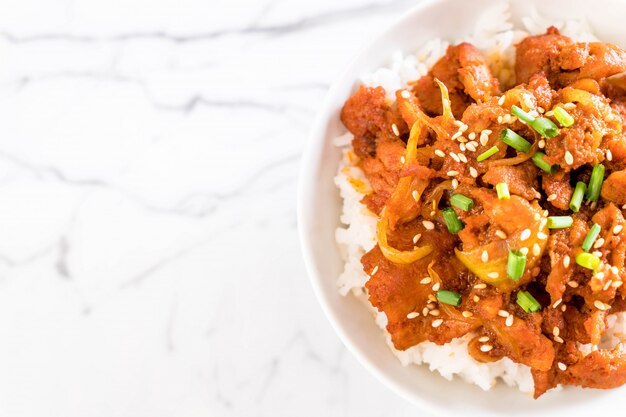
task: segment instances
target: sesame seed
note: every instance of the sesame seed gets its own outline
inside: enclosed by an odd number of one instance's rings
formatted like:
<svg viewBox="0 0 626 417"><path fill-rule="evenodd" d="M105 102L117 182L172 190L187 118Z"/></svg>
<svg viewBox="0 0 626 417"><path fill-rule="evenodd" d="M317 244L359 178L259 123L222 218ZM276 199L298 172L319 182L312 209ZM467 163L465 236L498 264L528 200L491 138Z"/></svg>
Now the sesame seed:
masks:
<svg viewBox="0 0 626 417"><path fill-rule="evenodd" d="M612 280L608 280L605 284L603 288L604 292L605 290L606 292L611 285L613 281Z"/></svg>
<svg viewBox="0 0 626 417"><path fill-rule="evenodd" d="M578 282L574 281L570 281L566 284L572 288L576 288L580 286L579 285Z"/></svg>
<svg viewBox="0 0 626 417"><path fill-rule="evenodd" d="M563 342L564 344L564 340L561 337L557 336L555 336L554 338L554 342L555 341L562 344Z"/></svg>
<svg viewBox="0 0 626 417"><path fill-rule="evenodd" d="M503 120L503 117L502 116L498 116L497 121L500 125L501 124Z"/></svg>
<svg viewBox="0 0 626 417"><path fill-rule="evenodd" d="M565 312L567 308L567 304L566 306L565 304L561 306L561 311L564 312Z"/></svg>
<svg viewBox="0 0 626 417"><path fill-rule="evenodd" d="M458 139L459 142L464 143L468 142L468 141L464 136L460 136Z"/></svg>
<svg viewBox="0 0 626 417"><path fill-rule="evenodd" d="M612 153L610 149L607 149L606 153L606 157L608 161L612 161L613 158Z"/></svg>
<svg viewBox="0 0 626 417"><path fill-rule="evenodd" d="M512 315L511 315L507 317L505 321L505 325L508 327L511 327L513 324L514 320L514 316Z"/></svg>
<svg viewBox="0 0 626 417"><path fill-rule="evenodd" d="M539 106L537 107L537 111L541 114L545 113L545 109L543 107Z"/></svg>
<svg viewBox="0 0 626 417"><path fill-rule="evenodd" d="M489 341L489 337L487 336L483 336L479 338L478 341L479 342L483 343Z"/></svg>
<svg viewBox="0 0 626 417"><path fill-rule="evenodd" d="M522 247L521 249L520 247L520 251L523 255L527 255L529 251L530 250L526 247Z"/></svg>
<svg viewBox="0 0 626 417"><path fill-rule="evenodd" d="M465 144L466 149L472 152L476 152L476 147L473 142L469 142L466 146Z"/></svg>
<svg viewBox="0 0 626 417"><path fill-rule="evenodd" d="M626 210L626 204L624 204L621 208L625 210Z"/></svg>
<svg viewBox="0 0 626 417"><path fill-rule="evenodd" d="M481 145L486 146L488 143L488 139L489 139L488 135L483 132L481 135L479 140Z"/></svg>
<svg viewBox="0 0 626 417"><path fill-rule="evenodd" d="M613 229L613 233L615 234L619 234L622 231L623 227L622 225L616 225Z"/></svg>
<svg viewBox="0 0 626 417"><path fill-rule="evenodd" d="M540 247L536 242L533 246L533 255L535 256L539 256L541 252L541 248Z"/></svg>
<svg viewBox="0 0 626 417"><path fill-rule="evenodd" d="M499 310L498 312L498 316L503 317L508 317L510 315L508 311L503 310Z"/></svg>
<svg viewBox="0 0 626 417"><path fill-rule="evenodd" d="M412 196L415 201L418 201L419 199L419 192L418 194L417 190L413 190L412 192Z"/></svg>
<svg viewBox="0 0 626 417"><path fill-rule="evenodd" d="M548 236L544 233L543 232L539 232L538 231L537 236L540 240L544 240L547 239Z"/></svg>
<svg viewBox="0 0 626 417"><path fill-rule="evenodd" d="M494 279L498 278L499 277L499 273L497 272L491 272L487 274L488 277Z"/></svg>
<svg viewBox="0 0 626 417"><path fill-rule="evenodd" d="M556 194L551 194L547 197L547 201L549 201L549 202L554 200L558 197L557 196Z"/></svg>
<svg viewBox="0 0 626 417"><path fill-rule="evenodd" d="M603 246L605 242L605 240L604 238L600 238L596 240L593 247L597 249Z"/></svg>
<svg viewBox="0 0 626 417"><path fill-rule="evenodd" d="M498 99L498 105L502 106L504 104L505 100L505 96L504 95L502 96Z"/></svg>
<svg viewBox="0 0 626 417"><path fill-rule="evenodd" d="M552 332L554 336L559 336L560 332L560 329L556 326L553 327L553 332Z"/></svg>
<svg viewBox="0 0 626 417"><path fill-rule="evenodd" d="M595 201L591 203L590 208L593 210L595 210L597 206L597 202Z"/></svg>
<svg viewBox="0 0 626 417"><path fill-rule="evenodd" d="M457 179L455 177L451 182L452 188L455 189L458 187L459 183Z"/></svg>
<svg viewBox="0 0 626 417"><path fill-rule="evenodd" d="M450 152L449 154L456 162L460 162L460 160L458 156L453 152Z"/></svg>
<svg viewBox="0 0 626 417"><path fill-rule="evenodd" d="M570 264L570 259L569 255L565 255L563 259L563 266L566 268L568 268Z"/></svg>
<svg viewBox="0 0 626 417"><path fill-rule="evenodd" d="M401 156L400 161L403 165L405 162L405 156Z"/></svg>
<svg viewBox="0 0 626 417"><path fill-rule="evenodd" d="M455 140L461 136L462 136L462 132L459 131L455 133L451 138L451 140Z"/></svg>
<svg viewBox="0 0 626 417"><path fill-rule="evenodd" d="M421 314L418 312L411 312L409 313L408 313L406 317L408 318L406 319L412 319L417 317Z"/></svg>
<svg viewBox="0 0 626 417"><path fill-rule="evenodd" d="M434 223L430 221L424 220L422 223L424 227L428 230L433 230L435 227Z"/></svg>
<svg viewBox="0 0 626 417"><path fill-rule="evenodd" d="M436 283L432 286L432 290L436 292L437 291L440 289L440 283L436 282L438 283Z"/></svg>
<svg viewBox="0 0 626 417"><path fill-rule="evenodd" d="M473 295L473 300L476 304L477 303L480 301L480 297L476 295L474 297Z"/></svg>
<svg viewBox="0 0 626 417"><path fill-rule="evenodd" d="M576 108L576 104L569 102L571 103L566 103L562 106L567 110L570 110Z"/></svg>
<svg viewBox="0 0 626 417"><path fill-rule="evenodd" d="M474 314L469 311L463 311L462 313L463 317L468 318L472 316L474 316L472 315Z"/></svg>
<svg viewBox="0 0 626 417"><path fill-rule="evenodd" d="M378 271L379 270L379 266L377 264L373 269L370 275L371 276L375 275Z"/></svg>
<svg viewBox="0 0 626 417"><path fill-rule="evenodd" d="M452 170L447 172L447 176L451 176L451 177L459 175L459 172L454 170Z"/></svg>
<svg viewBox="0 0 626 417"><path fill-rule="evenodd" d="M485 130L481 131L481 134L484 133L488 135L491 135L492 132L493 134L492 130L488 129L483 129Z"/></svg>
<svg viewBox="0 0 626 417"><path fill-rule="evenodd" d="M606 311L604 310L609 310L611 307L609 305L605 304L599 300L595 300L594 302L594 306L599 310Z"/></svg>
<svg viewBox="0 0 626 417"><path fill-rule="evenodd" d="M478 174L477 170L473 167L471 167L469 168L470 176L472 176L473 178L477 178Z"/></svg>
<svg viewBox="0 0 626 417"><path fill-rule="evenodd" d="M400 133L398 128L396 124L394 124L396 123L392 124L392 129L393 133L397 136L400 136Z"/></svg>
<svg viewBox="0 0 626 417"><path fill-rule="evenodd" d="M547 222L547 219L546 218L542 218L540 222L539 228L542 229L546 226ZM539 219L534 219L537 220Z"/></svg>
<svg viewBox="0 0 626 417"><path fill-rule="evenodd" d="M552 308L557 308L559 304L560 305L562 301L562 300L563 299L558 299L552 306Z"/></svg>
<svg viewBox="0 0 626 417"><path fill-rule="evenodd" d="M436 213L434 210L430 212L430 216L433 217L437 214Z"/></svg>
<svg viewBox="0 0 626 417"><path fill-rule="evenodd" d="M545 114L545 116L550 117L554 115L554 111L550 110L551 111L547 111Z"/></svg>
<svg viewBox="0 0 626 417"><path fill-rule="evenodd" d="M410 97L410 94L407 90L403 90L401 93L401 97L407 99L411 98Z"/></svg>
<svg viewBox="0 0 626 417"><path fill-rule="evenodd" d="M461 162L466 163L468 162L467 157L462 153L460 153L457 155Z"/></svg>
<svg viewBox="0 0 626 417"><path fill-rule="evenodd" d="M466 149L466 147L465 143L460 143L459 147L462 152L463 150L463 153Z"/></svg>
<svg viewBox="0 0 626 417"><path fill-rule="evenodd" d="M467 131L468 127L468 125L466 124L462 124L459 129L460 132L464 132Z"/></svg>
<svg viewBox="0 0 626 417"><path fill-rule="evenodd" d="M488 262L489 256L487 251L485 250L484 249L481 255L481 259L483 263L484 263Z"/></svg>
<svg viewBox="0 0 626 417"><path fill-rule="evenodd" d="M525 96L523 102L524 100L524 104L530 109L534 108L535 106L533 102L530 98L531 97Z"/></svg>
<svg viewBox="0 0 626 417"><path fill-rule="evenodd" d="M496 230L495 235L496 233L496 236L502 239L506 239L507 237L507 236L504 232L500 230Z"/></svg>
<svg viewBox="0 0 626 417"><path fill-rule="evenodd" d="M527 113L533 117L539 117L539 115L537 111L535 110L531 110Z"/></svg>
<svg viewBox="0 0 626 417"><path fill-rule="evenodd" d="M614 288L617 288L623 285L623 282L621 281L614 281L611 286Z"/></svg>
<svg viewBox="0 0 626 417"><path fill-rule="evenodd" d="M524 229L521 234L520 236L520 240L523 241L527 240L530 236L531 234L531 230L529 229Z"/></svg>
<svg viewBox="0 0 626 417"><path fill-rule="evenodd" d="M565 161L568 165L572 165L574 161L573 155L568 151L566 151L565 154Z"/></svg>
<svg viewBox="0 0 626 417"><path fill-rule="evenodd" d="M545 140L541 139L538 143L538 147L541 149L545 148L546 144Z"/></svg>
<svg viewBox="0 0 626 417"><path fill-rule="evenodd" d="M492 350L493 348L493 346L486 344L480 346L480 350L483 352L488 352Z"/></svg>
<svg viewBox="0 0 626 417"><path fill-rule="evenodd" d="M506 124L511 122L511 115L507 114L505 114L502 119L502 122Z"/></svg>
<svg viewBox="0 0 626 417"><path fill-rule="evenodd" d="M567 367L564 363L560 362L559 361L557 365L558 367L561 371L565 371L567 368Z"/></svg>
<svg viewBox="0 0 626 417"><path fill-rule="evenodd" d="M435 155L439 156L440 157L445 157L445 153L441 150L438 149L434 151Z"/></svg>
<svg viewBox="0 0 626 417"><path fill-rule="evenodd" d="M462 121L458 120L454 120L453 124L457 126L458 127L460 127L464 125L464 123Z"/></svg>
<svg viewBox="0 0 626 417"><path fill-rule="evenodd" d="M598 272L595 275L596 278L601 280L604 279L605 275L604 272L600 272L602 271Z"/></svg>
<svg viewBox="0 0 626 417"><path fill-rule="evenodd" d="M474 132L472 132L468 134L468 138L471 140L474 140L476 136L476 133Z"/></svg>
<svg viewBox="0 0 626 417"><path fill-rule="evenodd" d="M420 279L420 284L430 284L432 281L431 277L426 277L421 280Z"/></svg>
<svg viewBox="0 0 626 417"><path fill-rule="evenodd" d="M436 328L440 326L443 322L443 320L441 319L436 319L438 320L434 320L431 325L432 325L433 328Z"/></svg>
<svg viewBox="0 0 626 417"><path fill-rule="evenodd" d="M474 289L484 289L488 286L484 283L478 283L473 286Z"/></svg>
<svg viewBox="0 0 626 417"><path fill-rule="evenodd" d="M429 314L433 316L435 316L435 317L440 315L440 311L438 309L434 309L432 310L431 310Z"/></svg>
<svg viewBox="0 0 626 417"><path fill-rule="evenodd" d="M421 238L421 234L416 234L413 238L413 243L416 244L419 240Z"/></svg>
<svg viewBox="0 0 626 417"><path fill-rule="evenodd" d="M603 255L601 251L594 251L593 250L592 255L599 257L602 257Z"/></svg>
<svg viewBox="0 0 626 417"><path fill-rule="evenodd" d="M422 311L422 313L425 317L426 316L429 314L429 309L426 307L424 307Z"/></svg>
<svg viewBox="0 0 626 417"><path fill-rule="evenodd" d="M611 266L611 271L614 275L618 275L619 273L619 268L616 266Z"/></svg>

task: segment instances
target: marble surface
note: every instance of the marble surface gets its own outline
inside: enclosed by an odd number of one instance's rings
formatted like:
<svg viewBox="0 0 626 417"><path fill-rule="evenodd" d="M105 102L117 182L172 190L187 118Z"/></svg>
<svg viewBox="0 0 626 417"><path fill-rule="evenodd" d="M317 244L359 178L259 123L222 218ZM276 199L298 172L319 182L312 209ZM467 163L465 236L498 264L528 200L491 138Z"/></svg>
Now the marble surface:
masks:
<svg viewBox="0 0 626 417"><path fill-rule="evenodd" d="M382 386L353 359L335 335L314 298L303 267L297 239L295 200L299 162L313 118L330 83L356 52L416 1L396 0L296 1L276 0L25 0L0 3L0 339L0 416L150 416L410 416L425 415Z"/></svg>

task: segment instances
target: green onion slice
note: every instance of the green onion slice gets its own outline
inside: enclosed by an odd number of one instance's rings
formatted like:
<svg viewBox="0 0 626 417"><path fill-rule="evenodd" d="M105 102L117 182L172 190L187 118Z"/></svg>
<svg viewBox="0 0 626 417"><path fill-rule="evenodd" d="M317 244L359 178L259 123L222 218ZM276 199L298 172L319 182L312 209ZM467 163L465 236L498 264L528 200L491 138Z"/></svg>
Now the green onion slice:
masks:
<svg viewBox="0 0 626 417"><path fill-rule="evenodd" d="M540 303L527 291L519 291L517 294L517 303L527 313L540 311L541 307Z"/></svg>
<svg viewBox="0 0 626 417"><path fill-rule="evenodd" d="M461 303L461 295L455 292L446 290L437 290L436 297L439 302L455 306L459 306Z"/></svg>
<svg viewBox="0 0 626 417"><path fill-rule="evenodd" d="M507 275L515 281L519 280L523 276L526 265L526 255L516 250L510 250L508 255L507 266Z"/></svg>
<svg viewBox="0 0 626 417"><path fill-rule="evenodd" d="M566 228L570 227L573 223L573 218L570 216L551 216L547 218L547 227L550 229L559 229Z"/></svg>
<svg viewBox="0 0 626 417"><path fill-rule="evenodd" d="M597 164L593 168L586 195L588 201L597 201L600 195L602 184L604 178L605 168L603 164Z"/></svg>
<svg viewBox="0 0 626 417"><path fill-rule="evenodd" d="M497 195L499 200L508 200L510 199L510 195L507 183L498 183L496 186Z"/></svg>
<svg viewBox="0 0 626 417"><path fill-rule="evenodd" d="M545 153L541 152L536 152L531 158L534 164L541 169L546 172L551 174L555 172L558 167L555 165L551 165L547 163L544 159L545 155Z"/></svg>
<svg viewBox="0 0 626 417"><path fill-rule="evenodd" d="M480 162L481 162L487 159L495 154L499 151L499 148L497 146L493 146L493 147L484 152L477 157L477 161Z"/></svg>
<svg viewBox="0 0 626 417"><path fill-rule="evenodd" d="M500 139L506 144L521 152L528 153L530 150L531 144L525 139L514 131L507 128L502 131L500 135Z"/></svg>
<svg viewBox="0 0 626 417"><path fill-rule="evenodd" d="M513 105L511 109L511 113L519 119L525 122L541 135L542 137L549 138L553 138L558 134L559 130L557 126L550 120L544 117L535 118L517 106Z"/></svg>
<svg viewBox="0 0 626 417"><path fill-rule="evenodd" d="M450 199L450 201L451 205L462 210L466 211L470 211L474 206L474 201L470 198L464 195L460 194L454 194Z"/></svg>
<svg viewBox="0 0 626 417"><path fill-rule="evenodd" d="M531 123L536 119L516 105L511 106L511 113L519 119L526 123Z"/></svg>
<svg viewBox="0 0 626 417"><path fill-rule="evenodd" d="M449 207L443 209L442 214L448 230L452 234L456 234L462 230L463 230L464 226L463 222L459 219L456 213L453 208Z"/></svg>
<svg viewBox="0 0 626 417"><path fill-rule="evenodd" d="M589 252L594 243L598 236L601 230L601 226L596 223L594 223L594 224L589 231L584 240L582 245L582 249L586 252Z"/></svg>
<svg viewBox="0 0 626 417"><path fill-rule="evenodd" d="M583 267L591 270L595 270L600 265L601 261L597 256L584 252L582 252L576 256L576 263Z"/></svg>
<svg viewBox="0 0 626 417"><path fill-rule="evenodd" d="M584 182L579 181L577 183L571 199L569 205L571 210L576 213L579 211L587 188Z"/></svg>
<svg viewBox="0 0 626 417"><path fill-rule="evenodd" d="M575 121L573 118L564 108L560 107L556 107L553 111L554 112L554 116L560 124L564 127L569 127L573 125Z"/></svg>

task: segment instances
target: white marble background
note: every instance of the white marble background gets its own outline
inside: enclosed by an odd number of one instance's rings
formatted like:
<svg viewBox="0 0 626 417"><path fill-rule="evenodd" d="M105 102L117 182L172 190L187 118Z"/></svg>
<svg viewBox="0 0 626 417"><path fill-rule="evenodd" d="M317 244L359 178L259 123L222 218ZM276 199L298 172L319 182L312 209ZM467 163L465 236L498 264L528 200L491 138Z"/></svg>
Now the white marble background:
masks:
<svg viewBox="0 0 626 417"><path fill-rule="evenodd" d="M354 54L416 0L297 0L6 0L0 4L0 416L131 416L415 416L424 414L390 392L365 371L345 350L320 310L307 281L298 246L295 213L296 183L300 157L315 113L329 85Z"/></svg>

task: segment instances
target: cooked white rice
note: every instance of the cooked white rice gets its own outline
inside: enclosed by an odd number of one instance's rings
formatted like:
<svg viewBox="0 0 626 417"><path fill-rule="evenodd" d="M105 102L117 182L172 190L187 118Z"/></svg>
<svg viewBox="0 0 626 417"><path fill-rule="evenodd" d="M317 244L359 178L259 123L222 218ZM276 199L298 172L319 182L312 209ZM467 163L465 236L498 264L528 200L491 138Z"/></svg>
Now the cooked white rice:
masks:
<svg viewBox="0 0 626 417"><path fill-rule="evenodd" d="M338 279L338 290L343 295L350 293L360 298L375 314L376 322L384 332L389 347L404 366L427 363L431 371L438 371L444 378L451 380L455 375L488 391L499 380L524 392L533 392L534 385L529 367L515 363L507 358L491 363L480 363L473 359L467 351L467 345L473 336L469 334L442 346L429 342L423 342L404 351L395 350L386 329L387 319L384 313L378 312L369 304L364 286L369 278L364 272L359 259L376 244L375 230L377 219L360 201L369 186L363 172L353 164L354 158L350 148L352 135L347 133L335 139L334 144L343 149L344 155L335 180L343 200L341 223L346 226L336 229L336 239L346 262L344 270ZM493 71L504 86L510 86L515 53L513 45L527 35L544 32L548 26L554 25L564 34L576 40L585 41L596 40L584 19L561 22L547 19L533 11L523 21L524 29L516 29L511 22L507 2L502 3L486 12L476 24L474 33L463 39L453 40L455 44L462 41L470 42L483 52ZM360 81L366 86L382 86L388 93L389 100L394 100L395 91L407 86L408 82L420 78L444 54L449 43L439 38L427 42L417 53L407 55L397 52L392 55L390 65L363 76ZM609 318L610 330L605 334L604 346L614 346L626 332L626 313ZM591 345L580 345L580 351L590 353Z"/></svg>

